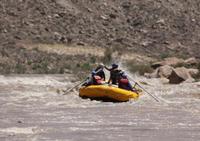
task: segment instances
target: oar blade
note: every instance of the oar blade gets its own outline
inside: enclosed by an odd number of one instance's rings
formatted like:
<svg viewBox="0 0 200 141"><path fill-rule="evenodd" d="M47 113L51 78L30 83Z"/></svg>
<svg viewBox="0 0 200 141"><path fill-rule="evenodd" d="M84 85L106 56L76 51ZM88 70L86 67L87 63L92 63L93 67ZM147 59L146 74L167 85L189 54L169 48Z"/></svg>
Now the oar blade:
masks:
<svg viewBox="0 0 200 141"><path fill-rule="evenodd" d="M65 93L62 95L66 95L67 94L75 88L83 84L83 82L84 84L86 80L84 80L82 81L71 88L63 92Z"/></svg>

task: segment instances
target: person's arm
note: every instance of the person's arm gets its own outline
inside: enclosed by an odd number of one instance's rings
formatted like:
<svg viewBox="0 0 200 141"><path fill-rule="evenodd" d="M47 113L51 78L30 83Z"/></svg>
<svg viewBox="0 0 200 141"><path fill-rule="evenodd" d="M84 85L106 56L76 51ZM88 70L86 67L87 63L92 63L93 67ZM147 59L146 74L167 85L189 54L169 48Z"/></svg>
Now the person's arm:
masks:
<svg viewBox="0 0 200 141"><path fill-rule="evenodd" d="M130 82L128 82L128 86L131 91L133 91L133 88Z"/></svg>
<svg viewBox="0 0 200 141"><path fill-rule="evenodd" d="M109 71L113 70L112 69L107 67L108 66L104 66L105 69Z"/></svg>
<svg viewBox="0 0 200 141"><path fill-rule="evenodd" d="M108 81L108 84L110 84L111 80L111 76Z"/></svg>
<svg viewBox="0 0 200 141"><path fill-rule="evenodd" d="M103 71L102 77L105 82L105 73Z"/></svg>

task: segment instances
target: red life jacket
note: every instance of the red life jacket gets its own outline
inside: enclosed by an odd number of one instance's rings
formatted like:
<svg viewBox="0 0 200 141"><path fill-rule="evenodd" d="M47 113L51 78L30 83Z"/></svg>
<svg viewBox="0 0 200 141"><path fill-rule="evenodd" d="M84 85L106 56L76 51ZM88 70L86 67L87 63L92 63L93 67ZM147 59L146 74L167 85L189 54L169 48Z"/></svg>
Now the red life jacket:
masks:
<svg viewBox="0 0 200 141"><path fill-rule="evenodd" d="M120 79L119 83L124 84L128 84L128 79L123 78L121 79Z"/></svg>
<svg viewBox="0 0 200 141"><path fill-rule="evenodd" d="M101 84L102 82L102 78L100 76L96 75L95 74L94 78L97 84Z"/></svg>
<svg viewBox="0 0 200 141"><path fill-rule="evenodd" d="M130 81L126 78L121 78L119 81L118 87L123 89L132 91L133 89L130 83L128 82Z"/></svg>

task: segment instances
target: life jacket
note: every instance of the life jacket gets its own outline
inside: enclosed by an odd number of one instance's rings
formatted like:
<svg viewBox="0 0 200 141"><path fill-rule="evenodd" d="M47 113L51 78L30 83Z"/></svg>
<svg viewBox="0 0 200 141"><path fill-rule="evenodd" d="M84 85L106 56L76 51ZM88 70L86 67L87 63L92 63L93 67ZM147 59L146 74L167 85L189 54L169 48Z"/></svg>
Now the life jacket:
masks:
<svg viewBox="0 0 200 141"><path fill-rule="evenodd" d="M103 81L105 81L105 74L102 68L97 68L95 71L97 72L96 75L100 76Z"/></svg>
<svg viewBox="0 0 200 141"><path fill-rule="evenodd" d="M119 80L118 87L124 89L133 91L132 90L132 86L130 84L128 79L126 78L122 78Z"/></svg>
<svg viewBox="0 0 200 141"><path fill-rule="evenodd" d="M96 75L94 77L94 84L98 84L96 85L102 84L102 78L100 76Z"/></svg>
<svg viewBox="0 0 200 141"><path fill-rule="evenodd" d="M119 75L120 70L116 69L114 69L110 71L110 79L112 80L112 84L117 84L118 83Z"/></svg>
<svg viewBox="0 0 200 141"><path fill-rule="evenodd" d="M119 83L124 84L128 84L129 83L128 79L123 78L119 80Z"/></svg>

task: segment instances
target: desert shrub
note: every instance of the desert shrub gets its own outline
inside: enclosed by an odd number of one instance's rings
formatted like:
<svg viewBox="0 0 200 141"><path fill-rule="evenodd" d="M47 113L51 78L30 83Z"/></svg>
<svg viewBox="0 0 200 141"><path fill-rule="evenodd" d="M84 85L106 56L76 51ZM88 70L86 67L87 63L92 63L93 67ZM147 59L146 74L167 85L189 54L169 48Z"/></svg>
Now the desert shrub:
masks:
<svg viewBox="0 0 200 141"><path fill-rule="evenodd" d="M160 54L160 58L162 59L166 59L164 58L170 57L169 53L163 52Z"/></svg>
<svg viewBox="0 0 200 141"><path fill-rule="evenodd" d="M96 56L91 56L90 58L90 62L93 63L97 62L96 61Z"/></svg>
<svg viewBox="0 0 200 141"><path fill-rule="evenodd" d="M48 69L49 71L48 66L48 61L45 61L45 60L40 64L41 72L42 73L48 73Z"/></svg>
<svg viewBox="0 0 200 141"><path fill-rule="evenodd" d="M80 62L79 64L78 62L76 65L77 68L80 68L81 66Z"/></svg>
<svg viewBox="0 0 200 141"><path fill-rule="evenodd" d="M31 65L33 63L30 59L27 63L29 65Z"/></svg>
<svg viewBox="0 0 200 141"><path fill-rule="evenodd" d="M179 67L192 68L196 68L198 66L189 64L181 63L179 63L174 66L175 68Z"/></svg>
<svg viewBox="0 0 200 141"><path fill-rule="evenodd" d="M42 62L40 63L34 63L32 66L33 71L36 73L42 74L43 73L49 73L48 67L48 63L46 62Z"/></svg>
<svg viewBox="0 0 200 141"><path fill-rule="evenodd" d="M81 65L82 70L87 71L92 69L90 63L86 63L88 62L84 63Z"/></svg>
<svg viewBox="0 0 200 141"><path fill-rule="evenodd" d="M136 60L130 60L132 61L128 61L126 64L129 70L130 71L134 73L138 72L140 75L144 75L144 73L152 73L153 71L153 70L150 65L151 64L146 64L148 63L144 64L140 63L135 61Z"/></svg>
<svg viewBox="0 0 200 141"><path fill-rule="evenodd" d="M34 71L38 69L39 67L40 69L40 65L38 63L34 63L32 66L32 68Z"/></svg>
<svg viewBox="0 0 200 141"><path fill-rule="evenodd" d="M112 59L112 57L113 49L111 48L106 48L104 54L104 58L103 56L102 61L104 64L108 64L111 63Z"/></svg>
<svg viewBox="0 0 200 141"><path fill-rule="evenodd" d="M174 66L175 68L180 67L187 67L185 68L189 67L184 63L179 63Z"/></svg>
<svg viewBox="0 0 200 141"><path fill-rule="evenodd" d="M23 64L17 63L15 67L15 72L19 74L22 74L26 72L26 68Z"/></svg>
<svg viewBox="0 0 200 141"><path fill-rule="evenodd" d="M13 70L13 68L9 65L2 63L0 63L0 72L3 74L10 74Z"/></svg>

